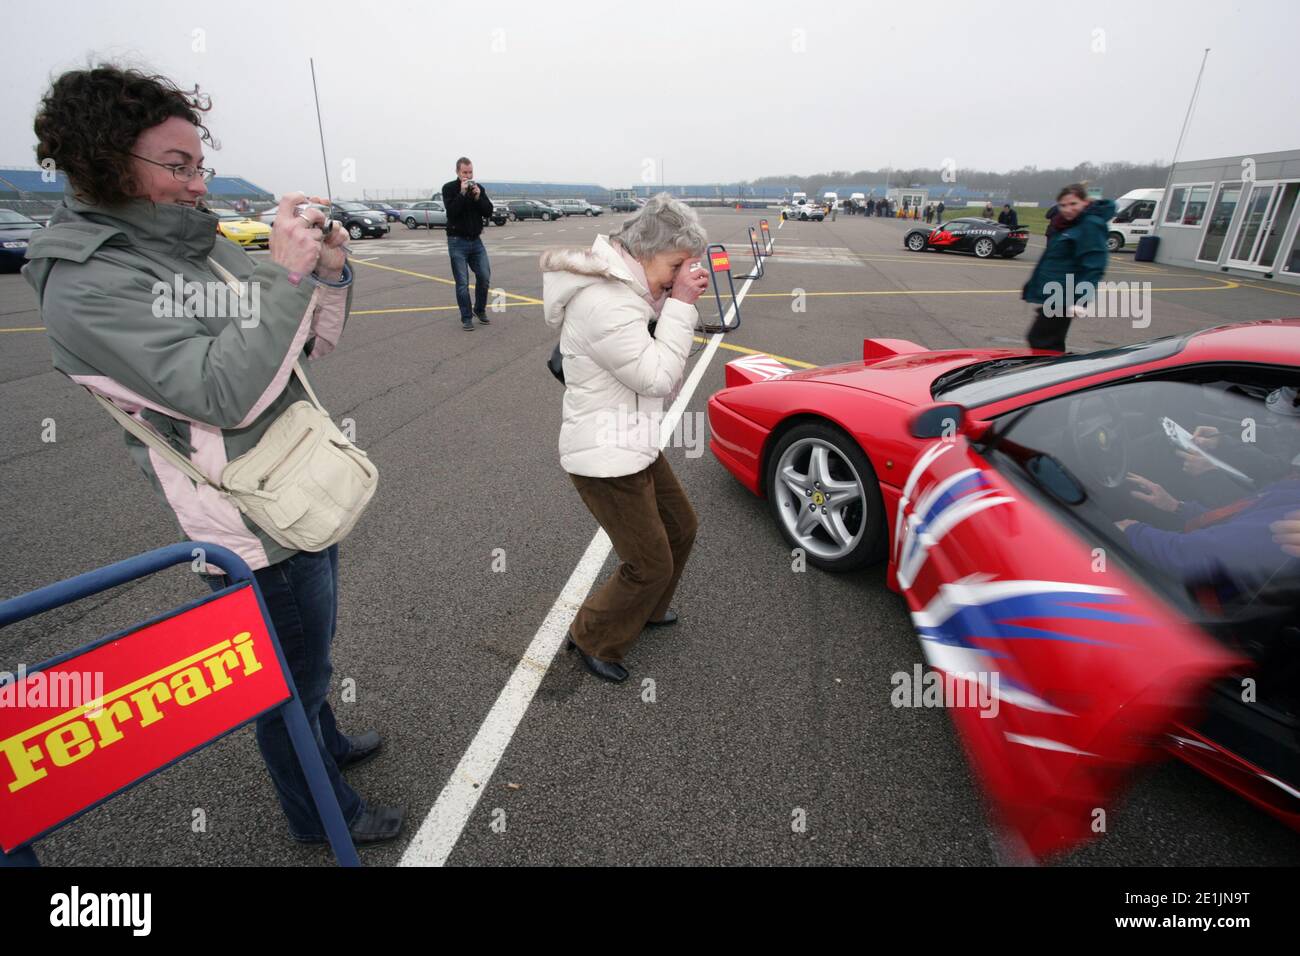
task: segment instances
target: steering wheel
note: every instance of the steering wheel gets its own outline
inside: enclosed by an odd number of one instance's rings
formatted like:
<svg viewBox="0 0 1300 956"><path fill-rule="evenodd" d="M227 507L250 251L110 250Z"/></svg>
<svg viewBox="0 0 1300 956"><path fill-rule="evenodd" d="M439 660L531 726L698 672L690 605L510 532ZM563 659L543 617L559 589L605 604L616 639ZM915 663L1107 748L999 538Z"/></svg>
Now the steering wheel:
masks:
<svg viewBox="0 0 1300 956"><path fill-rule="evenodd" d="M1089 392L1073 400L1069 408L1067 430L1077 461L1107 488L1118 488L1125 483L1128 472L1128 453L1127 430L1120 404L1113 394L1105 391Z"/></svg>

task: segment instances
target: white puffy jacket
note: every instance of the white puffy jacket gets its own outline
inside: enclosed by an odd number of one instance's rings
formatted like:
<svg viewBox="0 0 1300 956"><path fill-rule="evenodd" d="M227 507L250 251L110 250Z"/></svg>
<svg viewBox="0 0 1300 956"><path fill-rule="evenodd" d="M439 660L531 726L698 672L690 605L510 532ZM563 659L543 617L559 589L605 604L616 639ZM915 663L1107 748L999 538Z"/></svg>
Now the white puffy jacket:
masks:
<svg viewBox="0 0 1300 956"><path fill-rule="evenodd" d="M655 312L644 297L649 292L633 274L606 235L599 235L590 250L553 250L542 255L544 314L548 325L559 329L566 385L559 445L562 466L568 473L593 477L617 477L639 472L654 462L659 453L659 435L665 397L675 393L682 379L697 320L696 306L669 297L664 305L653 337L647 327Z"/></svg>

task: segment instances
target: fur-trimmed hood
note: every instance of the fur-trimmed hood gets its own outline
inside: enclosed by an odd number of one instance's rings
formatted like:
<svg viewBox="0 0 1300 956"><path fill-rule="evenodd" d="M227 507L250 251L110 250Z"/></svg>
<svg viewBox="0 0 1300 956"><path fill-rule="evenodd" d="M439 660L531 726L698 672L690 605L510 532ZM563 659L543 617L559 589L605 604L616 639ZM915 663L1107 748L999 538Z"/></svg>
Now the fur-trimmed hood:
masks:
<svg viewBox="0 0 1300 956"><path fill-rule="evenodd" d="M565 311L575 295L587 287L604 282L617 282L626 285L640 297L647 295L648 290L631 272L619 251L611 243L608 236L600 234L588 250L572 248L549 250L542 254L539 263L543 276L544 317L548 325L557 329L563 324Z"/></svg>

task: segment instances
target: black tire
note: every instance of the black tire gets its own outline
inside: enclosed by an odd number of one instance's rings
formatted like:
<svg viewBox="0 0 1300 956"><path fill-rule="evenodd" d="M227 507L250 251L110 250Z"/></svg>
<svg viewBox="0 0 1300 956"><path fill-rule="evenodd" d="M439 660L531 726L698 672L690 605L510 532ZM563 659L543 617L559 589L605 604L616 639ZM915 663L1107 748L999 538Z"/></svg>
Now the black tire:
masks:
<svg viewBox="0 0 1300 956"><path fill-rule="evenodd" d="M986 236L978 239L974 244L972 248L972 252L977 258L986 259L991 257L996 250L996 244L993 239Z"/></svg>
<svg viewBox="0 0 1300 956"><path fill-rule="evenodd" d="M354 240L361 240L364 236L364 231L362 227L359 223L353 223L347 227L350 238Z"/></svg>
<svg viewBox="0 0 1300 956"><path fill-rule="evenodd" d="M550 214L546 212L543 212L540 217L543 222L550 222L551 218Z"/></svg>
<svg viewBox="0 0 1300 956"><path fill-rule="evenodd" d="M840 457L851 464L863 489L863 513L860 517L864 524L860 540L850 553L838 559L828 560L805 550L807 561L822 570L838 573L854 570L883 559L887 550L887 531L884 519L884 506L874 468L857 442L840 429L828 422L819 420L804 422L784 432L770 450L765 466L765 490L770 512L779 530L791 548L801 547L800 542L788 533L780 512L782 496L776 493L776 468L786 450L796 443L809 439L816 439L832 446Z"/></svg>
<svg viewBox="0 0 1300 956"><path fill-rule="evenodd" d="M926 245L926 238L922 233L916 232L911 232L905 238L904 244L906 248L913 252L921 252L925 251Z"/></svg>
<svg viewBox="0 0 1300 956"><path fill-rule="evenodd" d="M585 210L585 215L590 218L594 215L593 211L591 210Z"/></svg>
<svg viewBox="0 0 1300 956"><path fill-rule="evenodd" d="M407 228L413 230L417 229L419 225L414 216L410 216L412 217L407 217L404 221Z"/></svg>
<svg viewBox="0 0 1300 956"><path fill-rule="evenodd" d="M1109 232L1107 238L1107 245L1108 251L1112 253L1120 251L1125 246L1124 237L1119 232Z"/></svg>

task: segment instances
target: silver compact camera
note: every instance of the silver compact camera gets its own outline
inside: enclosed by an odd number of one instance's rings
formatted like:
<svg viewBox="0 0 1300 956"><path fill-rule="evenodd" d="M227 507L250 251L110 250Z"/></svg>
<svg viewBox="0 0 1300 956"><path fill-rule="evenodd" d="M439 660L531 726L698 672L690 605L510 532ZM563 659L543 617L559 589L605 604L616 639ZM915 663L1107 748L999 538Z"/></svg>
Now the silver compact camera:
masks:
<svg viewBox="0 0 1300 956"><path fill-rule="evenodd" d="M303 211L308 208L313 208L321 211L326 219L324 225L320 227L323 236L328 237L335 225L335 221L330 218L330 207L325 205L314 203L303 203L295 206L294 209L295 215L301 216Z"/></svg>

